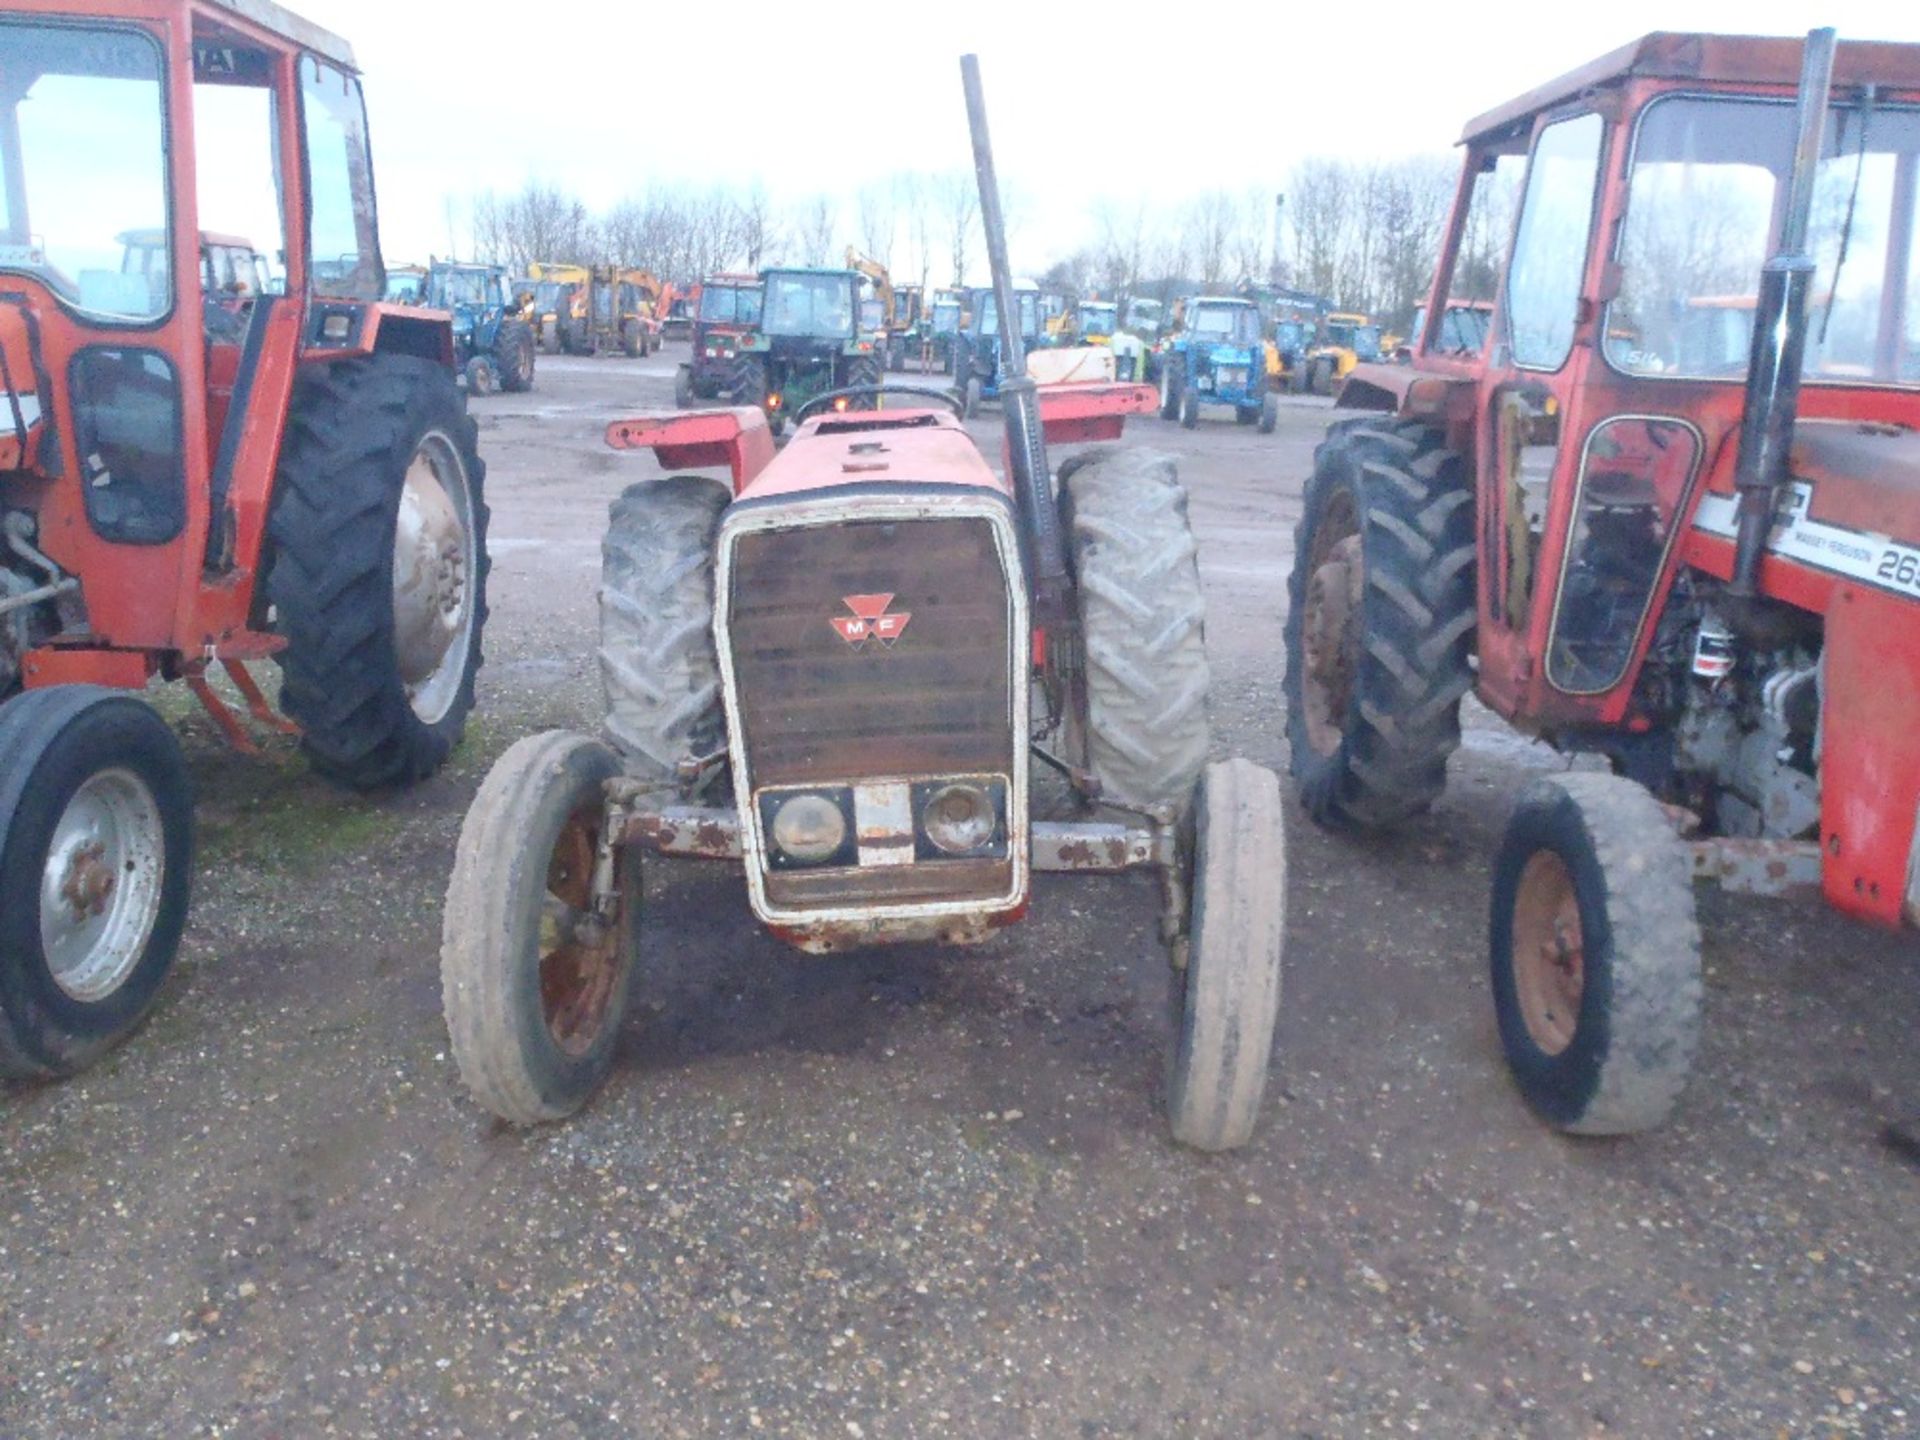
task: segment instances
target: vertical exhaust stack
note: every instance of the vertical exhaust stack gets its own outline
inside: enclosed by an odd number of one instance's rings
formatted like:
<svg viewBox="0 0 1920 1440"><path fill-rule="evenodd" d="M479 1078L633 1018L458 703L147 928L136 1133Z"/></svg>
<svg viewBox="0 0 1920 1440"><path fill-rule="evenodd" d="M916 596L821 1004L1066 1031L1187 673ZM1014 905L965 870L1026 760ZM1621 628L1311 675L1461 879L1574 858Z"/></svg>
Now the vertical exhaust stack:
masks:
<svg viewBox="0 0 1920 1440"><path fill-rule="evenodd" d="M1808 298L1816 266L1808 247L1809 218L1831 91L1837 32L1824 28L1811 31L1806 38L1797 104L1797 140L1778 249L1763 268L1756 304L1749 369L1735 474L1738 502L1735 558L1730 593L1749 597L1757 594L1757 572L1780 496L1789 481L1789 456L1807 340Z"/></svg>
<svg viewBox="0 0 1920 1440"><path fill-rule="evenodd" d="M1033 565L1032 603L1036 619L1058 621L1066 617L1069 586L1066 547L1053 497L1035 384L1027 375L1024 338L1021 334L977 56L968 53L960 61L980 200L980 207L998 317L1002 355L1000 395L1005 418L1009 464Z"/></svg>

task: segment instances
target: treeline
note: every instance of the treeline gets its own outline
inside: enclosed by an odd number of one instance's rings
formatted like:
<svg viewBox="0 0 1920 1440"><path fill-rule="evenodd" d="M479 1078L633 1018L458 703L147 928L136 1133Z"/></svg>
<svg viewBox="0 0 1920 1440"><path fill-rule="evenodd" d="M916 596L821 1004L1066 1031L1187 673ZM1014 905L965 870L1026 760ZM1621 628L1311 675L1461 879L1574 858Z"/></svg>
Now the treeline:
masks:
<svg viewBox="0 0 1920 1440"><path fill-rule="evenodd" d="M1381 163L1308 158L1273 190L1210 191L1174 208L1150 199L1097 201L1087 216L1087 243L1033 273L1043 284L1078 294L1145 295L1166 302L1189 289L1229 289L1244 281L1260 281L1310 292L1399 327L1424 300L1455 187L1457 168L1448 156L1415 156ZM533 261L616 262L685 281L723 270L752 270L768 264L838 264L848 243L883 263L901 280L937 285L980 281L984 255L973 175L955 172L894 175L864 186L850 196L821 193L780 204L761 186L655 186L599 215L554 187L533 183L514 195L483 194L471 203L475 256L522 272ZM1486 203L1477 202L1461 265L1469 289L1488 292L1512 219L1512 196L1489 176ZM1003 198L1016 264L1037 248L1022 242L1031 201L1015 188Z"/></svg>

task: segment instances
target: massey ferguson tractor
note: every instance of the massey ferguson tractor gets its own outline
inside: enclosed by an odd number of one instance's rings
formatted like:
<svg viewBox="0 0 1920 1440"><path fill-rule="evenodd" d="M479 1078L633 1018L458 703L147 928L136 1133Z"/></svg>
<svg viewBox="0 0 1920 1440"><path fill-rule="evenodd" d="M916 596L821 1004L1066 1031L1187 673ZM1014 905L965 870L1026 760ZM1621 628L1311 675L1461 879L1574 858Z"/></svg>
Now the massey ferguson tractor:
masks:
<svg viewBox="0 0 1920 1440"><path fill-rule="evenodd" d="M183 935L193 861L189 778L174 733L137 694L156 677L185 681L236 743L248 738L208 681L221 667L262 723L299 730L305 752L326 776L356 788L405 785L435 772L458 739L471 704L485 607L483 468L453 370L453 340L446 317L386 305L362 94L347 44L261 0L15 0L0 16L0 694L0 1074L44 1077L76 1070L130 1031L150 1008ZM284 293L208 294L197 237L229 217L201 210L209 194L278 195ZM192 136L240 109L279 118L259 174L197 184ZM167 263L124 274L117 235L162 224ZM243 666L269 656L281 666L280 716Z"/></svg>
<svg viewBox="0 0 1920 1440"><path fill-rule="evenodd" d="M536 1123L577 1110L607 1071L647 944L639 919L643 867L659 854L737 861L756 917L803 952L896 942L979 942L1026 914L1036 871L1157 872L1180 1004L1169 1104L1174 1135L1207 1150L1245 1143L1258 1112L1278 1002L1283 848L1278 780L1243 759L1209 765L1202 593L1184 494L1168 459L1112 447L1078 454L1050 475L1045 443L1117 439L1125 415L1152 408L1150 387L1106 384L1035 389L1009 336L1008 478L995 475L956 420L949 391L889 390L912 407L839 411L836 390L812 395L777 459L769 423L754 407L616 422L607 437L616 449L650 448L667 467L726 465L732 483L684 474L631 486L611 508L600 599L605 738L551 731L514 744L483 783L463 826L444 912L443 999L456 1063L478 1102L509 1122ZM1003 300L1012 287L972 57L963 60L990 261ZM769 311L783 275L768 273Z"/></svg>
<svg viewBox="0 0 1920 1440"><path fill-rule="evenodd" d="M680 409L724 397L737 404L757 404L764 392L753 387L764 383L762 372L745 366L741 349L742 338L752 335L760 323L761 285L758 276L751 274L719 274L707 278L700 288L690 325L691 352L688 360L675 370L675 402Z"/></svg>
<svg viewBox="0 0 1920 1440"><path fill-rule="evenodd" d="M1427 808L1440 795L1467 691L1526 733L1609 763L1535 780L1517 804L1493 869L1490 979L1507 1061L1522 1093L1544 1119L1570 1132L1630 1132L1662 1122L1679 1098L1700 1037L1703 990L1693 882L1700 876L1750 890L1816 884L1842 912L1887 927L1920 921L1920 726L1920 229L1920 45L1842 44L1820 31L1798 41L1655 33L1470 123L1465 166L1412 364L1358 367L1338 402L1367 413L1334 425L1318 452L1298 533L1286 638L1291 765L1304 808L1324 824L1386 828ZM1485 345L1465 355L1440 344L1451 305L1474 299L1461 241L1509 171L1525 181ZM1728 310L1748 317L1737 344L1723 340Z"/></svg>

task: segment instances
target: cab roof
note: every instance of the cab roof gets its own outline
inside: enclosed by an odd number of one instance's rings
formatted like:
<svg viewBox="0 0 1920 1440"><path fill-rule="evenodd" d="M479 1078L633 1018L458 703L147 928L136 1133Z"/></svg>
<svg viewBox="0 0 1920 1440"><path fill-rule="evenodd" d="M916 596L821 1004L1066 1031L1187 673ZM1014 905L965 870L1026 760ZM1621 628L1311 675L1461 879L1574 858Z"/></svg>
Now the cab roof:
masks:
<svg viewBox="0 0 1920 1440"><path fill-rule="evenodd" d="M804 274L842 277L857 280L864 278L859 272L843 267L793 265L766 266L760 273L761 279L770 274Z"/></svg>
<svg viewBox="0 0 1920 1440"><path fill-rule="evenodd" d="M347 70L357 73L358 69L351 46L346 40L295 14L271 0L207 0L213 9L226 11L265 30L289 40Z"/></svg>
<svg viewBox="0 0 1920 1440"><path fill-rule="evenodd" d="M1667 32L1653 32L1581 66L1467 122L1459 143L1468 143L1528 128L1537 114L1605 86L1630 78L1796 87L1800 75L1804 39ZM1894 90L1920 92L1920 45L1846 40L1837 46L1833 83L1844 88L1871 83Z"/></svg>

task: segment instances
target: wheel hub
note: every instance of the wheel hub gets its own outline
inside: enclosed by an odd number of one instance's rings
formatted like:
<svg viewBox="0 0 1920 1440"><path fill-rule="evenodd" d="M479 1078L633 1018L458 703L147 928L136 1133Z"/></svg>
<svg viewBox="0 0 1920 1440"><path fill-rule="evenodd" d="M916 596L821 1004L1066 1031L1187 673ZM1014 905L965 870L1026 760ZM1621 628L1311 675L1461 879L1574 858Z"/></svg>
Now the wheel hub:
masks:
<svg viewBox="0 0 1920 1440"><path fill-rule="evenodd" d="M399 671L415 711L424 722L435 723L449 711L464 676L468 638L472 623L473 531L463 468L449 440L436 432L424 438L408 469L402 489L395 530L393 580L394 644Z"/></svg>
<svg viewBox="0 0 1920 1440"><path fill-rule="evenodd" d="M564 1053L578 1057L591 1049L604 1026L619 973L617 930L593 909L592 880L600 819L597 806L577 810L559 836L549 861L546 898L540 929L539 981L543 1015L552 1038Z"/></svg>
<svg viewBox="0 0 1920 1440"><path fill-rule="evenodd" d="M1584 986L1584 947L1578 902L1570 872L1560 855L1546 849L1531 856L1523 870L1514 901L1512 940L1517 1000L1531 1040L1547 1055L1558 1055L1569 1047L1577 1032Z"/></svg>
<svg viewBox="0 0 1920 1440"><path fill-rule="evenodd" d="M1308 742L1322 756L1334 754L1342 742L1352 698L1358 659L1358 622L1363 594L1364 574L1360 535L1348 534L1328 546L1319 564L1311 571L1306 590L1302 628L1304 659L1302 690Z"/></svg>
<svg viewBox="0 0 1920 1440"><path fill-rule="evenodd" d="M129 770L113 769L94 774L77 790L58 820L43 870L39 911L42 950L54 982L73 999L89 1004L106 998L121 986L140 960L160 908L164 870L164 836L157 805L144 783Z"/></svg>

